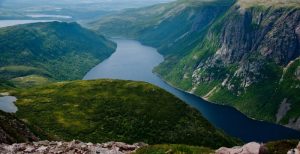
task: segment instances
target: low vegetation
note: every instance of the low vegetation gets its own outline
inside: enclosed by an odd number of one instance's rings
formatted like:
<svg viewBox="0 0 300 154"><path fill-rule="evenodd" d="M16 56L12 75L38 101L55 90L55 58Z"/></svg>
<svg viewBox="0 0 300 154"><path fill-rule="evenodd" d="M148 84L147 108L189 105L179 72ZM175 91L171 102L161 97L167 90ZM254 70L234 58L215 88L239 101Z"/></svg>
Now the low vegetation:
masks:
<svg viewBox="0 0 300 154"><path fill-rule="evenodd" d="M47 139L49 138L57 140L71 140L76 139L87 142L101 143L111 141L120 141L128 143L143 142L151 144L161 144L165 143L172 144L183 144L204 146L216 148L223 145L231 146L237 144L236 140L229 137L213 127L198 111L188 106L183 102L174 96L159 88L143 82L139 82L112 80L97 80L93 81L83 81L61 82L42 87L28 88L30 89L16 91L11 94L18 96L17 104L18 108L17 117L27 122L33 126L38 126L40 130L44 131L41 135Z"/></svg>
<svg viewBox="0 0 300 154"><path fill-rule="evenodd" d="M214 150L208 148L202 147L193 146L183 145L175 145L165 144L163 145L155 145L147 146L137 150L138 151L134 154L167 154L165 153L172 154L210 154L214 153Z"/></svg>

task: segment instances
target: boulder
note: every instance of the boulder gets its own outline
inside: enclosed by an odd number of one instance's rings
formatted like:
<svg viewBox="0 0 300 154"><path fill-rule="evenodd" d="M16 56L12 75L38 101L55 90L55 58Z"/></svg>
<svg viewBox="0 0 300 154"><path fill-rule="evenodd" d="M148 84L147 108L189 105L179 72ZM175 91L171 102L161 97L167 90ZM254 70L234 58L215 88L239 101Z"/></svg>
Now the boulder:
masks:
<svg viewBox="0 0 300 154"><path fill-rule="evenodd" d="M239 146L230 148L222 147L220 149L216 150L216 154L259 154L260 148L261 148L261 144L255 142L251 142L251 143L246 144L243 146Z"/></svg>

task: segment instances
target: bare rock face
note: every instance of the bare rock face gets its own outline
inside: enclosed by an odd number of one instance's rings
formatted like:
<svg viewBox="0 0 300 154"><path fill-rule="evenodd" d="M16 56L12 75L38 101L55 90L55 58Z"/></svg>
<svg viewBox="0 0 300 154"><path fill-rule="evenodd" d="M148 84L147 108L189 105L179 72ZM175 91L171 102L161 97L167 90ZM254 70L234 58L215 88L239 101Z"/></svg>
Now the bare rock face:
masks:
<svg viewBox="0 0 300 154"><path fill-rule="evenodd" d="M16 153L21 154L26 153L39 154L43 153L64 154L98 154L124 154L131 153L142 147L147 145L144 143L136 143L132 145L127 144L120 142L110 142L101 144L85 143L79 141L73 140L75 141L67 142L58 142L42 141L30 143L24 143L8 145L9 144L1 144L0 147L0 154L12 154Z"/></svg>
<svg viewBox="0 0 300 154"><path fill-rule="evenodd" d="M258 154L260 153L261 145L261 144L254 142L250 142L252 143L249 143L241 147L237 147L229 148L223 147L217 150L216 149L216 154Z"/></svg>

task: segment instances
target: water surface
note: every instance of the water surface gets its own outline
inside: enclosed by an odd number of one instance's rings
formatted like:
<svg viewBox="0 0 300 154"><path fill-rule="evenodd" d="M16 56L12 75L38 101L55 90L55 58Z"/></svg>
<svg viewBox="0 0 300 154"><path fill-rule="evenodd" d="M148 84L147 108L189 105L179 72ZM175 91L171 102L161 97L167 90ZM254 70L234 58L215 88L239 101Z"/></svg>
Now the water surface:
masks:
<svg viewBox="0 0 300 154"><path fill-rule="evenodd" d="M89 71L84 78L85 80L109 78L114 79L134 80L139 81L145 81L156 85L164 89L173 94L195 108L202 113L202 115L212 123L216 127L221 129L228 134L239 138L247 142L253 141L262 142L283 139L300 139L300 132L275 124L253 120L247 117L235 109L231 107L213 104L193 95L179 90L167 84L152 72L153 68L163 61L163 57L158 53L156 49L142 45L138 42L132 40L114 39L118 46L116 52L110 57Z"/></svg>
<svg viewBox="0 0 300 154"><path fill-rule="evenodd" d="M67 19L71 19L72 17L71 16L61 15L56 15L42 14L30 14L26 15L26 16L34 18L58 18Z"/></svg>
<svg viewBox="0 0 300 154"><path fill-rule="evenodd" d="M42 22L50 22L55 20L0 20L0 28L11 26L13 26L23 24L35 23Z"/></svg>
<svg viewBox="0 0 300 154"><path fill-rule="evenodd" d="M3 96L5 97L0 97L0 110L5 111L3 112L14 113L18 110L15 104L13 103L16 102L17 98L12 96Z"/></svg>

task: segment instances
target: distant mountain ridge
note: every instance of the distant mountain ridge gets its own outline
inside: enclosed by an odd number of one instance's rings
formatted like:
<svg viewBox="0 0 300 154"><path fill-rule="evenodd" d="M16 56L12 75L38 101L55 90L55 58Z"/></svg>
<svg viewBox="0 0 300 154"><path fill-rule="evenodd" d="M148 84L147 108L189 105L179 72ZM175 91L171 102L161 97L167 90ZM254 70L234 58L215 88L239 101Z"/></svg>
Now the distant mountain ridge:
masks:
<svg viewBox="0 0 300 154"><path fill-rule="evenodd" d="M126 11L119 14L108 16L97 22L91 23L91 27L107 35L122 35L138 39L143 43L156 47L165 57L165 61L154 70L166 81L175 86L214 102L233 106L250 117L282 124L292 128L300 130L300 63L299 59L300 51L300 6L298 1L291 0L281 1L268 1L262 0L248 1L244 0L234 1L228 0L224 1L188 0L179 0L173 3ZM108 25L123 25L115 28Z"/></svg>

